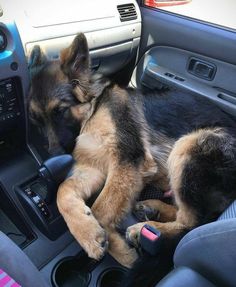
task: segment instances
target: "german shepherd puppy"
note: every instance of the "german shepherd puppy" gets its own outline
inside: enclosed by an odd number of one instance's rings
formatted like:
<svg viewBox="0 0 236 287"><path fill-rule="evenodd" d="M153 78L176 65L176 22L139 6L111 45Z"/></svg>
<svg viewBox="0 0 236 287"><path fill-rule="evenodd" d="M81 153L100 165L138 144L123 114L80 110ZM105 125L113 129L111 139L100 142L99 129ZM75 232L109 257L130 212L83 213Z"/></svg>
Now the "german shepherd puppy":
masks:
<svg viewBox="0 0 236 287"><path fill-rule="evenodd" d="M236 198L236 143L235 139L236 131L234 120L210 102L199 97L174 91L144 94L133 89L123 89L96 74L91 73L88 46L84 34L78 34L71 45L60 52L60 61L48 61L39 47L35 47L31 54L29 64L32 81L29 96L29 109L32 120L44 128L47 134L50 151L57 150L59 146L68 152L72 151L76 162L73 169L73 175L60 185L57 196L58 207L67 224L70 231L91 258L100 259L107 249L116 260L125 266L130 267L137 257L136 248L131 248L116 229L120 222L131 209L146 183L157 185L164 191L172 190L176 205L168 205L156 199L137 203L134 209L151 212L159 212L159 220L146 222L157 228L164 234L170 237L182 231L213 220ZM140 231L145 222L128 227L126 237L137 247ZM86 200L102 188L102 190L90 209L86 204Z"/></svg>

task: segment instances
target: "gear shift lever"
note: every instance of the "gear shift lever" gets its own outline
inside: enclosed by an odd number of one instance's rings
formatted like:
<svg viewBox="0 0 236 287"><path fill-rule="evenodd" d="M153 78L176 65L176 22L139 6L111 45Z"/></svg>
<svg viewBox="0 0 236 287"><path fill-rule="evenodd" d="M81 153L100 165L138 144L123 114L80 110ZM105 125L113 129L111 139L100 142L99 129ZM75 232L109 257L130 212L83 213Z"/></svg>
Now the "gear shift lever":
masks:
<svg viewBox="0 0 236 287"><path fill-rule="evenodd" d="M61 155L53 157L45 161L41 166L39 170L39 176L45 180L47 184L48 188L48 192L46 196L45 201L48 203L52 200L53 196L57 190L59 185L63 182L68 175L70 170L71 170L73 163L74 162L72 156L68 154L63 154L65 155Z"/></svg>

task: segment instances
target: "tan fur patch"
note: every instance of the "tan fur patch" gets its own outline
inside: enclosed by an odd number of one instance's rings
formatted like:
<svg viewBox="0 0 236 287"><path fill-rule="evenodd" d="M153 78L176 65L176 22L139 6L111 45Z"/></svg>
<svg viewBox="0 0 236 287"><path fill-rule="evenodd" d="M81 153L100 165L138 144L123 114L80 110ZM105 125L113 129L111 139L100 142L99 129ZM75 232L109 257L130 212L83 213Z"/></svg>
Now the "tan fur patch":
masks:
<svg viewBox="0 0 236 287"><path fill-rule="evenodd" d="M30 107L30 112L35 113L37 115L41 116L43 115L43 111L42 110L37 103L33 100L30 101L30 105L29 109Z"/></svg>
<svg viewBox="0 0 236 287"><path fill-rule="evenodd" d="M161 231L161 233L168 237L170 237L174 236L178 234L185 229L186 226L181 223L177 221L163 223L159 222L148 221L147 224L148 224L154 227L160 231Z"/></svg>
<svg viewBox="0 0 236 287"><path fill-rule="evenodd" d="M177 213L177 217L176 222L177 222L184 225L184 226L188 228L192 228L192 227L196 226L197 222L197 218L194 210L189 207L189 206L185 204L181 201L181 203L179 200L179 206L178 204L179 209Z"/></svg>
<svg viewBox="0 0 236 287"><path fill-rule="evenodd" d="M103 226L108 226L114 228L120 221L130 210L132 204L143 187L143 183L139 173L133 166L129 165L125 166L114 166L109 169L109 173L104 188L95 202L92 208L96 216ZM109 210L109 209L113 211L104 214L104 210Z"/></svg>
<svg viewBox="0 0 236 287"><path fill-rule="evenodd" d="M46 111L49 113L53 111L56 107L60 106L61 102L59 99L54 98L48 102L46 107Z"/></svg>
<svg viewBox="0 0 236 287"><path fill-rule="evenodd" d="M84 163L88 164L92 167L95 167L107 174L109 165L113 164L117 157L116 143L117 141L115 128L111 117L108 110L105 108L100 108L92 118L88 120L81 133L77 140L76 146L74 150L74 156L80 163Z"/></svg>
<svg viewBox="0 0 236 287"><path fill-rule="evenodd" d="M73 178L74 182L74 186L77 196L78 196L82 199L86 200L91 197L92 194L100 189L103 185L105 181L105 174L104 174L99 170L86 165L83 165L80 163L75 165L73 169L73 174L71 178Z"/></svg>

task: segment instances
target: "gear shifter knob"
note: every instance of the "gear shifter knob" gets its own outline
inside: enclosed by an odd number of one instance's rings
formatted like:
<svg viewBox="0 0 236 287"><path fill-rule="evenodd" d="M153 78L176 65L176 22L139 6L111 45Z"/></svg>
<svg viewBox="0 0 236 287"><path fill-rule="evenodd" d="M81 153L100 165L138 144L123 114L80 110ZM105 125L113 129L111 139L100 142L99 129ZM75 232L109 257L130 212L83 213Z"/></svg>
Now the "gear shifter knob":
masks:
<svg viewBox="0 0 236 287"><path fill-rule="evenodd" d="M74 161L72 156L68 154L63 154L65 155L61 155L53 157L45 161L41 166L39 170L39 176L44 179L47 183L48 188L48 192L45 201L49 203L53 195L57 190L58 186L63 182L68 175L72 167Z"/></svg>
<svg viewBox="0 0 236 287"><path fill-rule="evenodd" d="M53 157L45 161L41 166L39 170L40 176L44 177L45 178L50 178L57 185L58 185L62 182L63 182L66 177L71 169L73 164L73 160L72 156L68 154L63 154L65 155L61 155Z"/></svg>

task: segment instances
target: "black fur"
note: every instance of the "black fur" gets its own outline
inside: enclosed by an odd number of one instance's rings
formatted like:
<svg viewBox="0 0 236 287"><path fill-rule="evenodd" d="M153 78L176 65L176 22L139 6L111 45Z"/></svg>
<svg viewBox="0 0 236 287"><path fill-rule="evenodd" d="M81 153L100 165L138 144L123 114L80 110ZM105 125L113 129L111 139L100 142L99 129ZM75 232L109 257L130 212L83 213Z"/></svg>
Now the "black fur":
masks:
<svg viewBox="0 0 236 287"><path fill-rule="evenodd" d="M152 93L144 94L143 101L144 114L149 125L152 129L163 133L171 138L177 139L186 134L200 128L213 127L228 127L233 129L236 135L235 121L231 119L229 115L224 112L209 100L197 95L193 95L178 91L170 91Z"/></svg>
<svg viewBox="0 0 236 287"><path fill-rule="evenodd" d="M134 107L129 101L124 103L120 102L120 100L115 98L110 95L110 99L108 103L110 112L111 112L113 118L116 125L116 130L118 141L118 146L117 146L119 154L120 162L128 162L137 165L144 159L144 151L143 144L141 140L141 128L137 118L135 121L135 116L137 116L137 112Z"/></svg>

